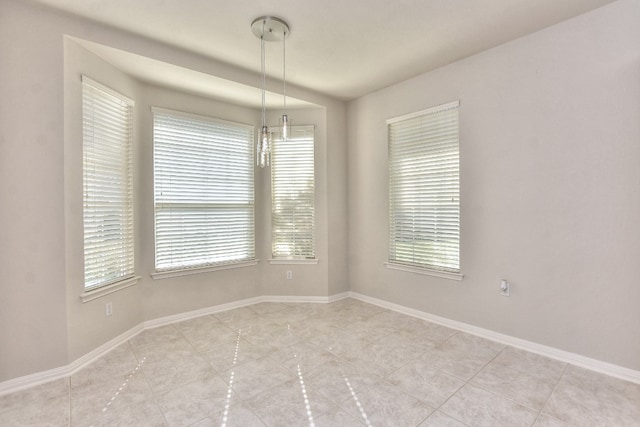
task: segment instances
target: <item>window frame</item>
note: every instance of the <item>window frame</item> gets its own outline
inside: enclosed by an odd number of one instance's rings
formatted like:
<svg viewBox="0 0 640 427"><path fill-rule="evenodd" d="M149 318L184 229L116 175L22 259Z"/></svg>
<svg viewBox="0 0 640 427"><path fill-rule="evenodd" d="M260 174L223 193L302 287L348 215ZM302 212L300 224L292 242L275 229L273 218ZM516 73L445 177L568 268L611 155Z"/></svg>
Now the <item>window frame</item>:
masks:
<svg viewBox="0 0 640 427"><path fill-rule="evenodd" d="M387 120L388 150L389 231L388 242L388 261L384 264L391 269L462 281L461 263L460 178L459 101L455 101ZM428 215L435 213L445 220L426 219ZM406 247L398 250L398 242L404 242ZM416 175L415 171L426 172L423 176ZM408 169L404 177L401 169ZM433 188L434 177L437 187Z"/></svg>
<svg viewBox="0 0 640 427"><path fill-rule="evenodd" d="M255 138L255 126L247 124L235 122L184 112L156 107L152 107L153 170L154 218L154 271L151 275L155 279L159 279L248 266L257 265L255 231L256 222L255 213L255 187L254 152L253 145ZM160 181L157 157L158 152L156 123L162 117L193 127L213 128L217 127L221 129L225 127L234 128L247 137L245 141L244 153L248 160L242 169L245 174L250 174L250 178L247 178L245 184L249 186L249 190L246 194L246 204L235 203L239 210L244 207L250 220L246 233L249 256L233 260L221 261L214 261L211 257L208 261L195 263L167 265L163 258L163 264L159 264L159 256L167 256L159 253L159 241L158 228L159 212L166 208L170 209L172 204L177 207L182 205L183 209L190 209L187 205L194 209L210 209L206 212L215 212L214 205L219 205L220 210L224 210L223 205L228 207L234 203L215 203L203 200L196 202L185 202L161 200L158 187ZM216 142L224 137L219 134L211 133L198 142L213 144L209 148L211 152L220 151L222 145ZM196 191L200 191L207 186L200 185L192 188ZM199 157L210 160L215 158L215 153L208 157ZM204 146L200 149L208 151ZM210 220L204 224L212 224ZM218 246L210 246L214 248L221 248ZM191 246L195 247L191 241Z"/></svg>
<svg viewBox="0 0 640 427"><path fill-rule="evenodd" d="M83 291L80 296L83 303L134 284L141 278L136 276L135 249L135 237L133 143L133 110L136 102L126 96L82 74L81 78L82 94L81 108L82 112L82 126L83 250ZM106 259L115 257L121 261L108 264L97 261L89 262L90 258ZM104 193L113 195L105 203ZM124 148L114 153L113 148L120 149L121 144ZM105 214L110 217L108 221L104 219ZM103 194L97 198L93 194ZM113 243L106 245L107 239ZM101 276L100 270L105 271Z"/></svg>
<svg viewBox="0 0 640 427"><path fill-rule="evenodd" d="M316 252L315 186L315 125L299 125L292 127L289 138L285 141L281 141L278 130L274 130L274 142L272 147L271 170L271 263L289 263L310 264L317 263ZM310 180L311 190L300 199L295 199L296 205L302 205L304 211L296 215L296 210L287 212L287 208L280 208L292 191L302 191L300 183L305 179ZM298 244L295 238L293 242L287 240L286 235L297 234L296 223L303 228L310 228L309 232L302 232L302 242L311 242ZM293 250L287 251L281 250L281 246L291 246ZM280 151L284 147L292 147L294 150ZM279 183L285 183L284 188L280 188ZM309 167L311 167L311 173L309 178ZM303 146L305 142L311 146ZM296 169L302 170L298 174Z"/></svg>

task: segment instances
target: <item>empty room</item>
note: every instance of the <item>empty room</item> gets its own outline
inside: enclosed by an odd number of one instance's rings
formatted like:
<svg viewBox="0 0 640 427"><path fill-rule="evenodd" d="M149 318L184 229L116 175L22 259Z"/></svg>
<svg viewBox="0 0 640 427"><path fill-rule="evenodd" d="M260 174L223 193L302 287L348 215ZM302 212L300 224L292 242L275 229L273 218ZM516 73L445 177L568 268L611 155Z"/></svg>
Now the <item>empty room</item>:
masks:
<svg viewBox="0 0 640 427"><path fill-rule="evenodd" d="M640 0L400 0L396 1L48 0L0 0L0 426L374 426L473 427L640 426Z"/></svg>

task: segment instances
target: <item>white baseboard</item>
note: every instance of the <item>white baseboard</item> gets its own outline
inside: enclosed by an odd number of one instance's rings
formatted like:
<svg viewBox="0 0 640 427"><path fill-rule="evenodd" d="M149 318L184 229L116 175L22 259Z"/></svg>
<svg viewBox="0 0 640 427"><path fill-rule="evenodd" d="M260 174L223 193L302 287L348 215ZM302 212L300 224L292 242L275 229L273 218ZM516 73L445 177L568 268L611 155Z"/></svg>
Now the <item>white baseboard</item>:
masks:
<svg viewBox="0 0 640 427"><path fill-rule="evenodd" d="M329 303L338 301L344 299L349 298L349 292L345 292L341 293L328 296L280 296L268 295L262 297L262 302L269 302L292 303Z"/></svg>
<svg viewBox="0 0 640 427"><path fill-rule="evenodd" d="M150 329L199 317L204 316L247 306L262 302L264 297L260 296L236 301L187 312L181 313L174 315L167 316L144 322L144 329Z"/></svg>
<svg viewBox="0 0 640 427"><path fill-rule="evenodd" d="M372 297L350 291L349 297L394 311L464 332L544 356L631 382L640 384L640 371L634 370L555 348L503 334L468 324L456 321Z"/></svg>
<svg viewBox="0 0 640 427"><path fill-rule="evenodd" d="M0 383L0 396L11 393L56 380L68 377L97 359L125 342L135 336L143 330L143 325L139 324L79 358L67 365L60 367L28 375L5 381Z"/></svg>
<svg viewBox="0 0 640 427"><path fill-rule="evenodd" d="M271 302L294 303L298 302L305 303L315 303L324 304L332 302L340 301L342 299L349 298L349 292L342 292L342 293L330 295L325 297L319 296L294 296L272 295L266 295L262 297L262 302Z"/></svg>
<svg viewBox="0 0 640 427"><path fill-rule="evenodd" d="M282 303L326 303L330 302L329 297L317 296L285 296L267 295L262 297L263 298L261 302Z"/></svg>
<svg viewBox="0 0 640 427"><path fill-rule="evenodd" d="M327 296L286 296L266 295L232 302L174 315L164 317L144 322L144 329L150 329L199 317L248 306L264 302L283 303L329 303L344 299L349 297L349 292Z"/></svg>
<svg viewBox="0 0 640 427"><path fill-rule="evenodd" d="M222 312L263 302L302 303L329 303L341 300L349 297L414 317L425 320L544 356L628 381L640 384L640 371L633 370L573 353L535 343L438 316L354 292L350 291L328 296L261 296L164 317L141 323L65 366L52 369L5 381L0 383L0 396L52 381L68 377L97 359L135 336L144 330L162 326L206 315Z"/></svg>
<svg viewBox="0 0 640 427"><path fill-rule="evenodd" d="M329 299L328 303L329 302L335 302L340 300L345 299L350 297L350 292L347 292L349 291L341 293L332 295L328 297Z"/></svg>
<svg viewBox="0 0 640 427"><path fill-rule="evenodd" d="M68 364L64 366L60 367L20 377L5 381L0 384L0 396L18 391L69 376L70 374L68 368Z"/></svg>
<svg viewBox="0 0 640 427"><path fill-rule="evenodd" d="M263 302L304 303L328 303L349 297L349 292L328 296L262 296L250 298L187 312L146 321L132 328L77 359L67 365L5 381L0 383L0 396L56 380L68 377L135 336L144 330L158 327L206 315L222 312Z"/></svg>

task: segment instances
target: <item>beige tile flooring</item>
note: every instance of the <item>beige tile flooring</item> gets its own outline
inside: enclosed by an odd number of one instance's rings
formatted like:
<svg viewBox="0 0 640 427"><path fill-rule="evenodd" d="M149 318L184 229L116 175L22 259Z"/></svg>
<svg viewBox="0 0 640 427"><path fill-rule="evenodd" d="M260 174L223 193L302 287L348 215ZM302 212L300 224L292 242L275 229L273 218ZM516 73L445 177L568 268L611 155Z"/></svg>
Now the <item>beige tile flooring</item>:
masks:
<svg viewBox="0 0 640 427"><path fill-rule="evenodd" d="M640 426L640 386L569 365L348 298L331 304L296 304L262 303L144 331L66 380L58 380L23 391L0 397L0 426L265 426L493 426L581 426Z"/></svg>

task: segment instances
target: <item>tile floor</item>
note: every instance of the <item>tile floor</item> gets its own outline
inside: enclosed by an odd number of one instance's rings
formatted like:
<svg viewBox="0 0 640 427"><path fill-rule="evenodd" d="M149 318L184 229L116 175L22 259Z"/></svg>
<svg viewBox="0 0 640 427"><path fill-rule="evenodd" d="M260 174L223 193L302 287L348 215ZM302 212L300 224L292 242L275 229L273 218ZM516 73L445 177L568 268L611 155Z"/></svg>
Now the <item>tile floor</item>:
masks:
<svg viewBox="0 0 640 427"><path fill-rule="evenodd" d="M58 380L0 398L0 426L323 426L421 426L425 427L504 426L554 427L559 426L640 426L640 386L586 370L348 298L331 304L296 304L262 303L145 331L67 379Z"/></svg>

